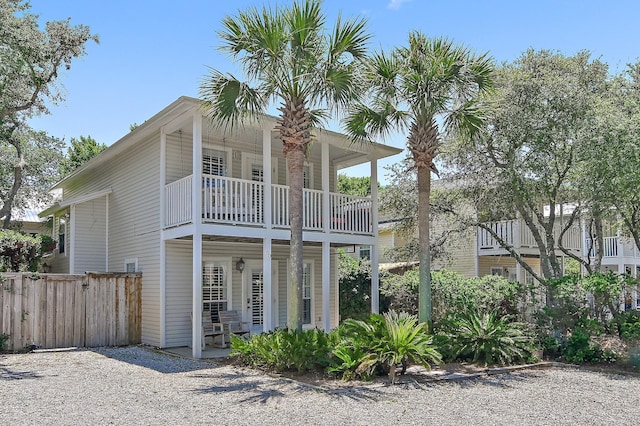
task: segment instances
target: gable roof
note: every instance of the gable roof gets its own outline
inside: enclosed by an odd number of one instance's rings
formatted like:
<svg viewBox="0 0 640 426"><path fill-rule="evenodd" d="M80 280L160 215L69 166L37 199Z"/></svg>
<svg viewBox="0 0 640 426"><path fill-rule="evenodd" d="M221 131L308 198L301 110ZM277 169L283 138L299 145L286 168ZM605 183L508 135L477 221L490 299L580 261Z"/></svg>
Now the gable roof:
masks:
<svg viewBox="0 0 640 426"><path fill-rule="evenodd" d="M159 112L111 145L105 150L75 170L53 186L51 190L60 188L64 182L90 170L126 151L139 141L158 132L161 126L181 116L186 117L200 109L202 105L202 101L196 98L185 96L181 96ZM363 157L363 153L369 157L382 158L400 153L402 150L391 146L373 142L369 144L352 144L345 135L325 129L319 131L317 138L331 144L353 152L353 155L345 155L338 164L339 168L347 167L365 162L369 160ZM259 117L260 122L247 124L247 126L257 126L264 127L265 122L275 128L278 118L264 114Z"/></svg>

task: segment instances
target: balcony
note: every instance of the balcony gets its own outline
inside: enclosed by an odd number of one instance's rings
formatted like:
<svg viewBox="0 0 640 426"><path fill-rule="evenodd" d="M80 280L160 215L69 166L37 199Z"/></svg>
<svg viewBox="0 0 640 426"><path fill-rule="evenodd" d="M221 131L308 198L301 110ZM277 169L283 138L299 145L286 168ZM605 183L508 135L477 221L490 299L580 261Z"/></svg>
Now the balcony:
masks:
<svg viewBox="0 0 640 426"><path fill-rule="evenodd" d="M255 227L265 227L265 186L263 182L204 174L202 178L201 192L202 202L202 222L207 223L241 225ZM303 230L308 231L316 231L321 232L325 230L325 220L329 221L328 226L329 232L350 234L373 235L373 229L371 221L371 197L359 197L336 193L329 193L329 217L325 218L323 214L324 192L320 190L303 189ZM193 222L192 201L192 174L169 184L165 185L165 229ZM289 186L273 184L271 188L271 227L281 229L290 229L289 212Z"/></svg>
<svg viewBox="0 0 640 426"><path fill-rule="evenodd" d="M522 254L536 254L539 252L538 247L532 234L525 222L519 219L513 219L488 223L489 228L509 245L513 246L517 250ZM477 234L478 251L480 255L487 254L487 255L506 254L506 250L502 248L498 240L488 230L478 227ZM583 252L581 242L582 238L580 229L577 225L573 225L565 234L563 238L563 244L565 248L576 251L578 255ZM557 223L555 230L556 235L560 234L561 228Z"/></svg>
<svg viewBox="0 0 640 426"><path fill-rule="evenodd" d="M603 259L625 258L628 259L640 259L640 251L636 246L633 240L628 238L624 238L616 236L603 238ZM585 251L591 247L589 253L589 257L594 257L598 242L587 239L585 242Z"/></svg>

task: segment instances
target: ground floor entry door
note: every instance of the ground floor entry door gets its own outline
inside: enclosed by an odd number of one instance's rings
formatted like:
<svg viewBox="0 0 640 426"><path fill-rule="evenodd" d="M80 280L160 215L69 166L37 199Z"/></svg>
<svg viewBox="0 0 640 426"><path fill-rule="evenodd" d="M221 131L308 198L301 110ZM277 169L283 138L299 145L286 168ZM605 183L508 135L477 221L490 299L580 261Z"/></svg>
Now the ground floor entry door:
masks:
<svg viewBox="0 0 640 426"><path fill-rule="evenodd" d="M252 333L259 333L263 331L263 322L265 305L264 294L264 287L269 284L264 276L263 264L261 260L246 260L247 265L243 273L244 279L243 299L245 302L245 311L243 319L251 324ZM277 272L278 261L272 261L272 276L270 282L272 290L272 322L275 328L277 324L278 312L278 287Z"/></svg>

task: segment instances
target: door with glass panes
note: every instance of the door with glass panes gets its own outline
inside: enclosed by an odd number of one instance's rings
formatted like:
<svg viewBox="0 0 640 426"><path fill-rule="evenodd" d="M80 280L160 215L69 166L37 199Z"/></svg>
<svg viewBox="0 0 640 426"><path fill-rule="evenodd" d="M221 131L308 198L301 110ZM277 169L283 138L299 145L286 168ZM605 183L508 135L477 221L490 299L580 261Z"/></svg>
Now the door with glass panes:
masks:
<svg viewBox="0 0 640 426"><path fill-rule="evenodd" d="M245 307L244 321L250 323L252 333L259 333L263 331L263 321L265 305L265 301L263 297L264 288L266 281L264 276L262 260L247 260L245 269L243 273L244 287L243 291ZM273 260L272 265L271 291L272 295L271 305L272 313L272 323L274 327L277 326L278 310L278 282L277 278L278 274L278 262Z"/></svg>
<svg viewBox="0 0 640 426"><path fill-rule="evenodd" d="M264 182L264 169L262 156L243 153L242 162L243 160L243 179L258 182ZM251 212L259 218L263 217L264 192L262 187L256 187L258 186L252 188L251 195ZM272 175L272 183L277 185L277 158L273 157L271 161Z"/></svg>

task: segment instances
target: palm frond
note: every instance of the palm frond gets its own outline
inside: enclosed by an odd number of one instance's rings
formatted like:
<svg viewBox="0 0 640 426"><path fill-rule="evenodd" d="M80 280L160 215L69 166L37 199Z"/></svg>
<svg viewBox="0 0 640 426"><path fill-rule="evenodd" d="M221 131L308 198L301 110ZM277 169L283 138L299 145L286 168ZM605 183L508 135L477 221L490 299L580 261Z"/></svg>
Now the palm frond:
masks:
<svg viewBox="0 0 640 426"><path fill-rule="evenodd" d="M229 128L233 128L235 125L242 124L246 118L256 118L258 113L264 111L266 104L266 100L263 91L253 88L242 82L230 74L224 74L214 69L210 69L210 75L201 83L200 94L203 101L203 108L214 124Z"/></svg>

